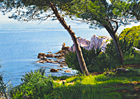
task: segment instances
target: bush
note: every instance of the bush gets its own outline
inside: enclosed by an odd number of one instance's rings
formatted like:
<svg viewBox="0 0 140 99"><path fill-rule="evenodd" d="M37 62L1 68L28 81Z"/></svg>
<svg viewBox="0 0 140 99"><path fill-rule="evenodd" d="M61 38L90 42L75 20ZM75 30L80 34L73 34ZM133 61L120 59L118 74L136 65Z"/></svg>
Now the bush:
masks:
<svg viewBox="0 0 140 99"><path fill-rule="evenodd" d="M76 52L69 51L69 55L68 53L65 57L65 61L69 68L75 69L81 72L81 71L77 57Z"/></svg>
<svg viewBox="0 0 140 99"><path fill-rule="evenodd" d="M5 91L6 91L6 85L3 81L3 76L4 75L0 74L0 97L1 97L1 95L6 97L6 99L7 99L7 95ZM0 99L1 99L1 98L0 98Z"/></svg>
<svg viewBox="0 0 140 99"><path fill-rule="evenodd" d="M127 51L124 55L124 61L125 59L124 64L136 64L140 63L140 52L137 51L132 48L131 49Z"/></svg>
<svg viewBox="0 0 140 99"><path fill-rule="evenodd" d="M132 43L132 46L134 46L140 49L140 25L138 26L134 26L131 28L127 28L122 31L120 35L119 40L127 40L125 41L129 43L126 44L128 44ZM127 46L128 45L126 45L126 46Z"/></svg>
<svg viewBox="0 0 140 99"><path fill-rule="evenodd" d="M133 64L140 63L140 53L132 48L134 46L134 42L132 39L131 41L127 40L127 37L123 37L123 39L121 35L120 36L116 38L119 40L119 44L123 54L124 58L124 64L127 64L125 63L129 64ZM116 63L118 60L118 56L117 52L115 48L115 44L114 44L113 40L109 41L112 43L108 44L105 52L110 58L111 59L113 59L112 61L112 63L114 59L115 61L116 59Z"/></svg>
<svg viewBox="0 0 140 99"><path fill-rule="evenodd" d="M102 49L97 49L95 53L95 50L93 46L92 50L88 50L90 51L84 49L84 48L81 47L81 48L83 55L84 58L87 66L88 71L91 72L96 71L100 71L98 68L94 67L94 63L95 64L97 60L97 56L100 54L101 50ZM70 52L69 50L69 54L67 54L65 58L66 60L66 62L69 68L75 69L81 72L81 71L77 57L76 52Z"/></svg>
<svg viewBox="0 0 140 99"><path fill-rule="evenodd" d="M31 99L43 99L45 94L48 94L52 92L53 88L53 83L51 78L50 77L46 77L42 71L42 75L41 72L41 70L37 70L37 71L26 73L25 76L24 75L22 79L20 79L24 82L22 84L13 88L10 93L11 93L11 97L14 99L22 99L23 97Z"/></svg>
<svg viewBox="0 0 140 99"><path fill-rule="evenodd" d="M102 71L100 72L102 72L106 70L106 69L110 69L109 70L117 67L120 66L119 61L119 60L113 58L105 53L101 53L97 58L97 59L96 63L94 67L95 67L95 66L99 68L99 71L98 72Z"/></svg>
<svg viewBox="0 0 140 99"><path fill-rule="evenodd" d="M3 78L3 74L4 73L0 72L0 99L1 99L1 96L6 98L7 99L8 99L8 95L6 93L6 89L7 85L4 83ZM0 67L1 69L1 65Z"/></svg>

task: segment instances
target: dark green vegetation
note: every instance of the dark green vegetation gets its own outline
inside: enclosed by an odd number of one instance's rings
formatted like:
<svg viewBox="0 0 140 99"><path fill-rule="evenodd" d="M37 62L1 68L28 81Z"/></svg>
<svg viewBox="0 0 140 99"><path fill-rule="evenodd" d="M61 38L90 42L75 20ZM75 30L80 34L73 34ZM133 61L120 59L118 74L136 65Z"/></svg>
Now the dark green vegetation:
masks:
<svg viewBox="0 0 140 99"><path fill-rule="evenodd" d="M14 88L9 92L12 98L13 96L13 99L16 99L18 96L18 99L22 99L24 97L30 97L30 99L35 99L36 97L40 97L40 99L43 99L44 95L47 93L49 94L53 88L52 83L52 79L50 77L46 77L44 74L44 71L43 73L41 68L40 70L39 70L32 72L32 71L28 73L24 74L26 75L22 77L24 78L21 78L21 79L23 83L21 85L17 86Z"/></svg>
<svg viewBox="0 0 140 99"><path fill-rule="evenodd" d="M0 72L0 99L1 99L1 96L5 96L7 99L6 89L6 85L3 80L3 76Z"/></svg>
<svg viewBox="0 0 140 99"><path fill-rule="evenodd" d="M139 30L140 32L140 26L135 26L131 28L127 28L123 30L119 37L117 36L116 36L119 42L119 44L121 48L124 55L124 61L123 65L119 64L119 62L116 49L114 44L113 40L110 40L110 42L107 46L105 53L102 52L98 49L96 53L95 52L94 47L92 50L88 51L82 48L82 52L89 72L102 72L106 70L104 69L112 69L118 67L125 66L127 64L139 64L140 62L140 52L133 49L132 47L139 47L140 41L140 35ZM66 62L70 68L76 69L80 71L81 73L79 66L76 54L75 52L69 52L68 56L67 54L66 57Z"/></svg>
<svg viewBox="0 0 140 99"><path fill-rule="evenodd" d="M135 26L131 28L128 28L124 29L120 35L120 40L122 40L127 43L129 44L132 43L132 45L140 49L140 26ZM130 45L125 45L128 46Z"/></svg>

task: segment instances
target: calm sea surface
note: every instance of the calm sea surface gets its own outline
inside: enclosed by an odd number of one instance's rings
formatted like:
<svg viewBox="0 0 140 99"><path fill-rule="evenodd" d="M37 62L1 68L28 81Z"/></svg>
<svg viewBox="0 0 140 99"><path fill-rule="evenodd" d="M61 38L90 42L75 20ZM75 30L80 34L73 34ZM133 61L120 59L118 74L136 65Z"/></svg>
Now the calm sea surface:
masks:
<svg viewBox="0 0 140 99"><path fill-rule="evenodd" d="M43 24L22 23L15 23L17 24L12 23L8 23L0 24L0 66L1 64L0 72L3 72L4 80L5 83L9 81L15 86L21 83L21 78L24 74L33 70L33 71L42 67L46 67L46 75L50 74L49 70L52 68L58 68L59 64L44 63L46 64L34 63L38 60L37 57L38 53L41 52L48 53L46 52L50 51L54 53L60 50L63 42L65 42L67 46L71 46L73 43L67 31L57 22L56 23L50 24L43 23ZM109 36L107 32L104 30L96 30L90 29L89 30L88 25L82 24L75 24L70 26L72 27L72 28L76 34L76 35L89 40L95 34L99 36L100 35L104 35ZM55 75L59 76L66 75L71 75L67 73L64 73L64 71L60 71L57 73L51 73L51 75ZM62 70L66 70L70 68L66 67ZM71 72L75 74L75 71Z"/></svg>

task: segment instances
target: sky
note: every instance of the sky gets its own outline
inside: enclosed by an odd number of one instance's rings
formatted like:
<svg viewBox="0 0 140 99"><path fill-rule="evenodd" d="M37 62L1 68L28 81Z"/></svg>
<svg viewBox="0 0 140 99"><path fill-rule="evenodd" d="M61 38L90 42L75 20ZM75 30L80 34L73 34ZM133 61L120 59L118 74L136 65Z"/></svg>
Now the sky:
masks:
<svg viewBox="0 0 140 99"><path fill-rule="evenodd" d="M63 29L61 25L58 21L54 21L48 20L40 23L39 21L33 21L27 22L19 21L12 19L10 19L7 17L13 14L9 13L5 15L3 15L0 11L0 29L7 29L5 28L9 29L8 28L12 29L10 28L17 29L27 27L33 27L37 26L38 28L40 27L47 26L47 28L53 28L51 27L56 28L61 28ZM78 28L85 28L89 29L89 25L85 23L76 22L68 20L66 21L68 25L71 25L71 27ZM120 33L124 28L133 27L131 26L136 26L140 25L140 23L134 24L133 22L131 25L123 26L119 27L118 31L116 31ZM105 0L109 3L110 3L110 0Z"/></svg>
<svg viewBox="0 0 140 99"><path fill-rule="evenodd" d="M12 29L10 28L17 29L27 27L29 28L32 27L30 28L35 27L33 28L38 27L38 28L41 27L46 26L48 28L59 28L63 29L63 28L59 22L58 21L54 21L48 20L40 23L39 21L32 21L28 22L18 21L13 19L9 19L8 16L12 14L9 14L11 13L4 15L0 12L0 29L7 29L5 28L9 29L8 28ZM85 23L76 22L74 21L68 21L67 19L67 24L70 25L75 28L85 28L89 29L89 25ZM120 33L124 28L133 27L131 26L136 26L140 25L140 23L135 24L135 23L130 24L132 25L123 26L119 27L118 31L116 32Z"/></svg>

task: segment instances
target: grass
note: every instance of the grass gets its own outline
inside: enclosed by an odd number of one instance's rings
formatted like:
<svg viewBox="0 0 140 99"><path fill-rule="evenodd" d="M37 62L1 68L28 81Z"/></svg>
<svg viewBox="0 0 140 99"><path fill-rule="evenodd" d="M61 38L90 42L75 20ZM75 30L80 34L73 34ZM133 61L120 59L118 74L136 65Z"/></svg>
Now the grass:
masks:
<svg viewBox="0 0 140 99"><path fill-rule="evenodd" d="M59 85L57 85L52 93L48 95L48 99L51 96L53 96L54 99L132 99L139 99L140 97L137 93L134 88L137 86L139 89L140 87L140 86L133 84L133 82L140 82L140 78L139 76L135 77L131 76L127 77L112 77L114 76L110 77L105 76L105 72L104 74L85 76L84 75L80 76L76 76L68 78L66 80L65 84L59 82L61 81L62 80L57 80L57 81ZM73 82L72 84L70 83ZM52 99L51 97L50 99Z"/></svg>
<svg viewBox="0 0 140 99"><path fill-rule="evenodd" d="M47 77L44 77L43 74L39 73L38 71L29 73L24 76L25 77L24 80L23 84L22 84L11 89L12 95L10 96L13 96L12 99L140 99L140 73L139 69L134 69L128 68L132 70L126 75L125 75L122 73L118 75L117 72L106 75L106 72L102 73L104 74L86 76L81 74L79 75L69 77L63 76L62 78L58 77L53 77L52 76L53 80ZM137 74L138 75L133 75L133 73ZM49 82L52 81L52 83ZM109 75L112 74L114 75Z"/></svg>

